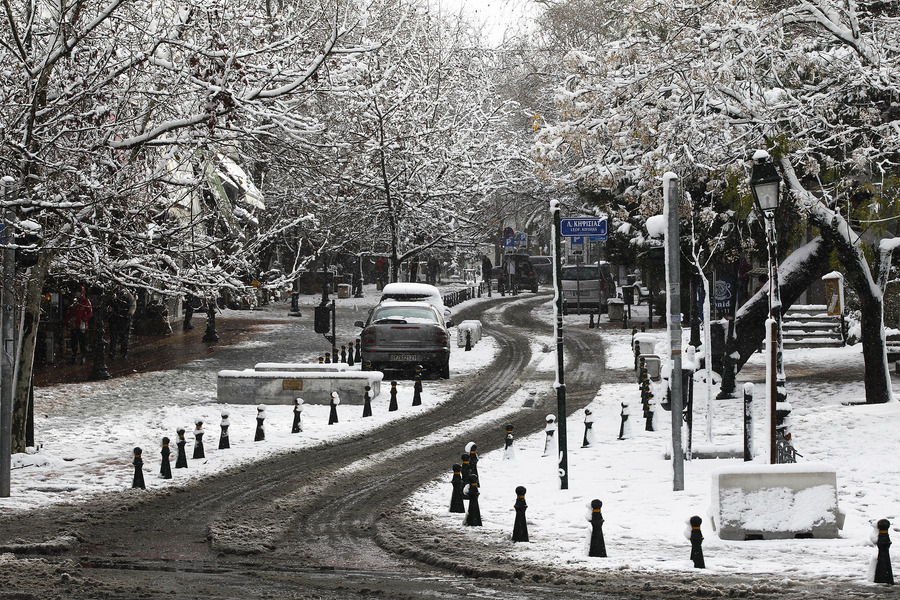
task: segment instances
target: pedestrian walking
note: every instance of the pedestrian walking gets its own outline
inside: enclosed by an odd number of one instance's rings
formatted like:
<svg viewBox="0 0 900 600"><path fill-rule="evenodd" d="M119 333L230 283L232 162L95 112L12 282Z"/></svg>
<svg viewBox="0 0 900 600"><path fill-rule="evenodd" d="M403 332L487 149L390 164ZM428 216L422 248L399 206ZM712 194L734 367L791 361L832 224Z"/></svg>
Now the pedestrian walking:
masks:
<svg viewBox="0 0 900 600"><path fill-rule="evenodd" d="M79 294L68 307L64 323L71 329L71 346L72 351L71 364L75 364L76 360L84 365L87 346L89 322L93 314L93 307L87 296L85 288L82 284L79 289Z"/></svg>
<svg viewBox="0 0 900 600"><path fill-rule="evenodd" d="M124 359L128 354L130 334L133 316L136 310L136 298L123 285L117 284L107 304L107 321L109 329L109 341L110 359L115 358L118 351Z"/></svg>

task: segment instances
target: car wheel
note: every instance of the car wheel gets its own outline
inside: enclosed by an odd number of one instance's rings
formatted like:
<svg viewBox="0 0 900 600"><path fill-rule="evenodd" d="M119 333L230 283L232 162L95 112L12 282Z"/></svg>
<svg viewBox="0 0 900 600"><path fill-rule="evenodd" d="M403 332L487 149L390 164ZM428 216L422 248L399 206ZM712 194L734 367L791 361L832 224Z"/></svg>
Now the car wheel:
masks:
<svg viewBox="0 0 900 600"><path fill-rule="evenodd" d="M537 293L538 291L538 284L536 283L532 286L532 290L530 290L534 293Z"/></svg>

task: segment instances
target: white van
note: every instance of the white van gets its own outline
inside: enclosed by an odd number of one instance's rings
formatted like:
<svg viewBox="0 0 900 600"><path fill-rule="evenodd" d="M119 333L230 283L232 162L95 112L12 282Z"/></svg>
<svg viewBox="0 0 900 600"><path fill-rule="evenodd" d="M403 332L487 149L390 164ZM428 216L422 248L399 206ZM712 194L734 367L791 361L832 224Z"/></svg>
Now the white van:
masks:
<svg viewBox="0 0 900 600"><path fill-rule="evenodd" d="M575 312L606 312L608 298L614 297L616 289L615 281L612 276L611 265L607 262L603 261L589 265L567 265L562 267L561 272L562 297L564 314Z"/></svg>

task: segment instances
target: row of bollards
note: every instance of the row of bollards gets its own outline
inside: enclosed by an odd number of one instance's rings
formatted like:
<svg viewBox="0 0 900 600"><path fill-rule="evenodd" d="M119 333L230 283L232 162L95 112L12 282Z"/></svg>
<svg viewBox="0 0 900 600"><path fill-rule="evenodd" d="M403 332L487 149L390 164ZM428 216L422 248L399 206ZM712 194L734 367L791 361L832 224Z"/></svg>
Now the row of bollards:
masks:
<svg viewBox="0 0 900 600"><path fill-rule="evenodd" d="M333 352L327 352L323 355L318 357L319 364L343 363L352 366L361 362L361 341L358 337L355 341L351 340L347 345L341 345L339 352L336 348Z"/></svg>
<svg viewBox="0 0 900 600"><path fill-rule="evenodd" d="M133 451L133 461L134 471L132 489L146 489L143 473L142 448L136 447ZM163 437L161 441L161 460L160 477L164 479L172 479L170 460L170 437ZM193 433L195 440L192 459L205 459L205 452L203 438L205 433L203 420L197 419ZM179 426L176 430L177 436L177 452L175 468L188 468L186 448L185 428ZM258 405L254 441L259 442L265 440L266 405ZM291 433L301 433L303 429L302 415L304 404L303 398L295 398ZM230 425L229 413L223 410L218 449L230 449L229 431ZM337 408L340 404L340 395L336 392L331 392L329 425L338 423L338 415ZM421 370L417 368L412 406L421 406L423 388L421 380ZM363 418L373 416L371 402L371 387L367 385L364 392ZM389 411L398 411L397 394L397 381L391 381Z"/></svg>

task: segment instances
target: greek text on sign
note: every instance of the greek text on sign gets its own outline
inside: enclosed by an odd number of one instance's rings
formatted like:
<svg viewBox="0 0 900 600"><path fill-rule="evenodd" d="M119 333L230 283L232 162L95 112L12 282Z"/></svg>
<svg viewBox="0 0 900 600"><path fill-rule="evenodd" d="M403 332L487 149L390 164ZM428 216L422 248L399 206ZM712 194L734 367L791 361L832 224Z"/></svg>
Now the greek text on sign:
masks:
<svg viewBox="0 0 900 600"><path fill-rule="evenodd" d="M560 235L568 237L585 235L596 236L606 239L608 235L608 222L606 218L584 217L586 218L569 218L561 219Z"/></svg>

